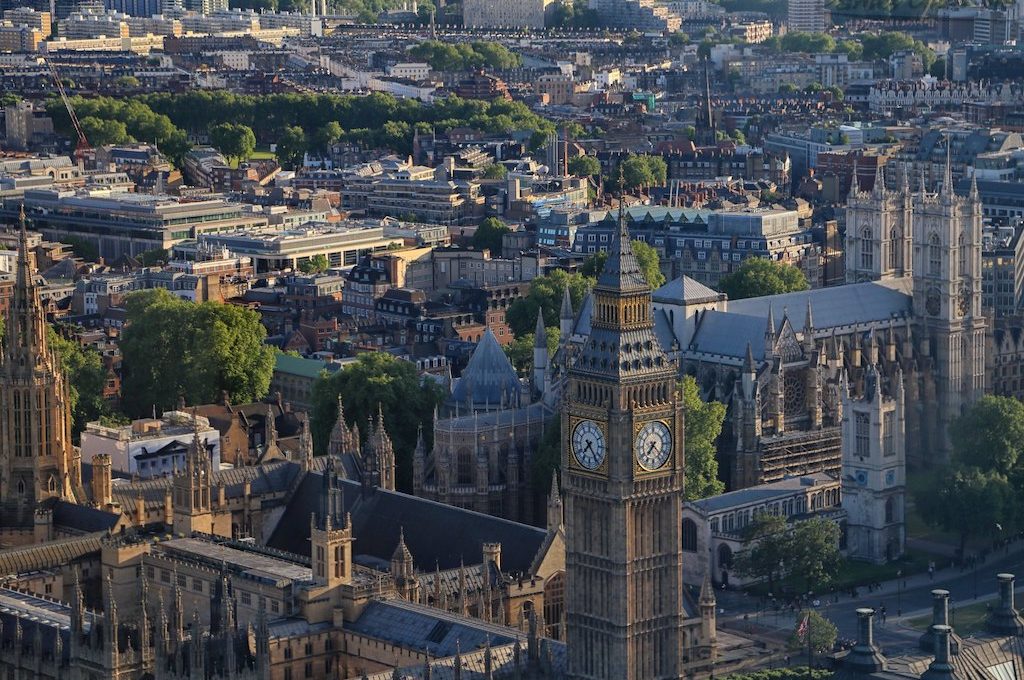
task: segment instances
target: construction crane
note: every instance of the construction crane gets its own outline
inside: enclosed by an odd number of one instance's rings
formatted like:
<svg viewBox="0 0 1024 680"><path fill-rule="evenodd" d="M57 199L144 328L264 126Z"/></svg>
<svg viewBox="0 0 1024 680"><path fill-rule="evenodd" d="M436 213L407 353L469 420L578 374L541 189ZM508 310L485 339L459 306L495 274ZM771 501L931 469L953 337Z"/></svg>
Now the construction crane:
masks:
<svg viewBox="0 0 1024 680"><path fill-rule="evenodd" d="M69 115L70 120L77 135L77 139L74 157L81 159L84 155L91 147L78 119L72 104L66 92L64 85L56 68L52 62L47 58L43 56L43 60L49 71L52 79L58 91L62 101Z"/></svg>

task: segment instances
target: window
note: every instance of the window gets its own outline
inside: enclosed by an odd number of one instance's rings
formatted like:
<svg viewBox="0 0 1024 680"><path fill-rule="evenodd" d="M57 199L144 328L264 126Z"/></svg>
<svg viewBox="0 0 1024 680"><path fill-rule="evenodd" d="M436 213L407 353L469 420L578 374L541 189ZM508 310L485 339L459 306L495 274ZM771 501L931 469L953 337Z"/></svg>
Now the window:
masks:
<svg viewBox="0 0 1024 680"><path fill-rule="evenodd" d="M903 265L903 256L901 238L901 234L898 228L894 228L890 233L889 269L901 269Z"/></svg>
<svg viewBox="0 0 1024 680"><path fill-rule="evenodd" d="M885 456L890 456L895 455L894 439L895 419L895 413L890 411L884 414L883 423L884 430L883 435L883 452Z"/></svg>
<svg viewBox="0 0 1024 680"><path fill-rule="evenodd" d="M885 522L890 523L894 522L896 517L895 507L895 503L893 498L886 499L885 510Z"/></svg>
<svg viewBox="0 0 1024 680"><path fill-rule="evenodd" d="M251 594L247 591L241 591L240 598L243 605L250 606L252 602L251 598Z"/></svg>
<svg viewBox="0 0 1024 680"><path fill-rule="evenodd" d="M963 234L960 234L958 242L958 270L957 274L962 277L968 272L968 266L967 259L968 251Z"/></svg>
<svg viewBox="0 0 1024 680"><path fill-rule="evenodd" d="M941 275L942 263L942 247L939 239L937 235L933 234L930 238L929 243L929 261L928 274L935 276Z"/></svg>
<svg viewBox="0 0 1024 680"><path fill-rule="evenodd" d="M292 657L292 650L290 646L284 648L284 658L287 659L291 659Z"/></svg>
<svg viewBox="0 0 1024 680"><path fill-rule="evenodd" d="M871 233L870 229L864 229L861 234L860 253L860 265L861 269L873 269L874 265L874 243L871 237Z"/></svg>
<svg viewBox="0 0 1024 680"><path fill-rule="evenodd" d="M304 668L304 677L309 678L313 677L313 666L312 662L306 662Z"/></svg>
<svg viewBox="0 0 1024 680"><path fill-rule="evenodd" d="M857 456L865 457L869 455L870 451L869 435L870 429L870 418L869 414L859 412L855 414L855 452Z"/></svg>
<svg viewBox="0 0 1024 680"><path fill-rule="evenodd" d="M687 518L682 521L682 550L690 552L696 552L697 548L697 529L696 525L692 520Z"/></svg>
<svg viewBox="0 0 1024 680"><path fill-rule="evenodd" d="M199 579L193 579L193 590L196 592L203 592L203 581Z"/></svg>

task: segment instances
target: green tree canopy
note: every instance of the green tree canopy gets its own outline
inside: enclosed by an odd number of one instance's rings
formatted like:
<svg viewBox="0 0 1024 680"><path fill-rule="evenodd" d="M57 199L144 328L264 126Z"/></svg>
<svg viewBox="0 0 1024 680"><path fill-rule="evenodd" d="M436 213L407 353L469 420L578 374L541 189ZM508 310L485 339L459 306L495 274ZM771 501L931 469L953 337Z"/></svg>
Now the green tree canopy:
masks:
<svg viewBox="0 0 1024 680"><path fill-rule="evenodd" d="M994 471L983 471L976 467L943 469L934 476L929 484L921 485L915 490L914 499L918 512L930 526L957 533L960 539L960 555L964 556L968 536L987 537L998 533L997 525L1009 528L1018 514L1020 503L1006 477Z"/></svg>
<svg viewBox="0 0 1024 680"><path fill-rule="evenodd" d="M133 141L132 137L128 134L126 125L122 122L117 120L103 120L92 116L88 116L80 119L80 124L86 137L92 145L97 146L112 144L121 144Z"/></svg>
<svg viewBox="0 0 1024 680"><path fill-rule="evenodd" d="M568 287L573 308L578 311L584 296L593 281L579 273L570 274L562 270L553 270L549 274L533 279L530 283L530 290L527 296L516 300L509 307L505 317L516 337L530 333L535 330L538 309L542 310L545 327L557 327L559 323L559 312L565 288Z"/></svg>
<svg viewBox="0 0 1024 680"><path fill-rule="evenodd" d="M260 399L267 393L274 364L274 349L264 344L266 333L257 312L239 306L208 302L197 304L181 300L162 288L134 292L126 298L127 322L121 341L123 360L123 403L128 414L138 417L175 407L180 396L190 405L213 403L225 392L234 403L247 403Z"/></svg>
<svg viewBox="0 0 1024 680"><path fill-rule="evenodd" d="M784 561L789 547L789 539L786 519L782 516L763 513L758 513L742 532L743 548L735 555L734 568L738 574L747 578L766 580L770 592L775 593L777 580L786 573Z"/></svg>
<svg viewBox="0 0 1024 680"><path fill-rule="evenodd" d="M952 443L954 460L964 466L974 466L984 471L992 471L1005 475L1017 474L1024 462L1021 457L1024 450L1024 404L1014 398L988 395L970 406L965 413L950 423L949 430Z"/></svg>
<svg viewBox="0 0 1024 680"><path fill-rule="evenodd" d="M107 374L100 353L94 349L85 347L56 333L51 325L48 329L48 339L50 346L59 358L63 372L69 386L69 393L72 415L72 435L76 442L86 424L110 413L110 409L103 396L103 392Z"/></svg>
<svg viewBox="0 0 1024 680"><path fill-rule="evenodd" d="M657 250L643 241L632 240L632 248L649 286L653 289L660 287L666 280L660 269L660 260ZM580 268L580 273L587 277L596 279L603 270L609 256L607 251L599 251L588 256Z"/></svg>
<svg viewBox="0 0 1024 680"><path fill-rule="evenodd" d="M234 123L225 122L216 125L210 129L209 135L211 143L230 160L240 162L249 158L256 149L256 139L252 129L245 125Z"/></svg>
<svg viewBox="0 0 1024 680"><path fill-rule="evenodd" d="M330 267L328 259L324 254L320 253L300 262L297 266L302 273L311 274L322 273Z"/></svg>
<svg viewBox="0 0 1024 680"><path fill-rule="evenodd" d="M500 220L493 217L489 217L484 219L474 233L472 239L472 246L478 250L488 249L493 256L501 256L502 250L502 241L504 234L511 233L511 229Z"/></svg>
<svg viewBox="0 0 1024 680"><path fill-rule="evenodd" d="M329 121L317 130L314 136L314 148L321 151L326 150L335 144L342 138L344 131L340 124L336 121Z"/></svg>
<svg viewBox="0 0 1024 680"><path fill-rule="evenodd" d="M428 446L432 443L432 421L434 408L442 402L444 394L436 382L422 379L418 374L415 365L384 352L369 352L358 355L357 361L330 375L321 377L314 383L312 397L312 431L316 451L326 452L331 430L337 418L337 401L339 394L343 401L346 417L350 425L357 425L364 440L368 433L368 420L372 415L375 419L379 408L383 414L385 426L393 443L396 459L398 489L411 492L412 482L412 456L416 443L418 430L422 425L424 437Z"/></svg>
<svg viewBox="0 0 1024 680"><path fill-rule="evenodd" d="M568 160L568 170L570 174L579 177L598 177L601 172L601 167L600 163L596 157L588 155L579 155Z"/></svg>
<svg viewBox="0 0 1024 680"><path fill-rule="evenodd" d="M803 579L808 593L829 585L841 566L843 559L839 550L840 527L835 521L821 516L797 522L790 536L790 546L788 558L789 573Z"/></svg>
<svg viewBox="0 0 1024 680"><path fill-rule="evenodd" d="M667 166L663 158L659 156L643 155L639 156L631 156L622 162L622 171L626 187L631 189L642 188L648 188L654 186L663 186L667 180Z"/></svg>
<svg viewBox="0 0 1024 680"><path fill-rule="evenodd" d="M701 399L695 377L686 375L680 384L685 416L685 466L686 478L685 491L687 500L695 500L721 494L725 489L724 483L718 479L718 467L716 442L721 432L727 410L722 403L715 401L706 402Z"/></svg>
<svg viewBox="0 0 1024 680"><path fill-rule="evenodd" d="M485 168L482 174L484 179L495 180L500 180L505 178L507 174L507 170L505 166L499 163L492 163Z"/></svg>
<svg viewBox="0 0 1024 680"><path fill-rule="evenodd" d="M417 44L408 51L413 58L426 62L436 71L447 72L468 70L486 66L494 69L505 70L518 67L522 64L522 58L502 45L491 42L479 42L455 44L430 40Z"/></svg>
<svg viewBox="0 0 1024 680"><path fill-rule="evenodd" d="M512 342L504 346L504 350L509 357L513 365L520 373L524 373L533 366L533 349L535 334L529 333L515 338ZM545 327L547 349L549 357L552 357L557 349L560 336L560 332L557 326Z"/></svg>
<svg viewBox="0 0 1024 680"><path fill-rule="evenodd" d="M805 610L798 615L794 629L788 641L789 649L799 652L805 652L809 650L814 654L824 654L832 652L839 632L834 624L814 610ZM800 629L806 618L806 630L802 635ZM812 665L810 659L808 665Z"/></svg>
<svg viewBox="0 0 1024 680"><path fill-rule="evenodd" d="M289 169L296 169L302 165L304 155L309 147L308 140L303 129L298 126L287 126L278 140L276 148L276 155L282 167Z"/></svg>
<svg viewBox="0 0 1024 680"><path fill-rule="evenodd" d="M809 288L806 278L801 270L791 265L761 257L747 257L737 270L721 279L720 288L731 299L740 299L805 290Z"/></svg>

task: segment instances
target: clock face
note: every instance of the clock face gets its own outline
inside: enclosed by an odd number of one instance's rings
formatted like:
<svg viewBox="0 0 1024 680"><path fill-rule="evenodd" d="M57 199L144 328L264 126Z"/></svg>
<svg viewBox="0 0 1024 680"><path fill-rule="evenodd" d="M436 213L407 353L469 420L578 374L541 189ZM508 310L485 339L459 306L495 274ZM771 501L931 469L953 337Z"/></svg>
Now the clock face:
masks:
<svg viewBox="0 0 1024 680"><path fill-rule="evenodd" d="M925 305L927 313L931 315L938 315L941 310L941 303L939 291L934 288L927 291Z"/></svg>
<svg viewBox="0 0 1024 680"><path fill-rule="evenodd" d="M863 470L858 470L855 474L856 483L860 486L867 486L868 477L867 472Z"/></svg>
<svg viewBox="0 0 1024 680"><path fill-rule="evenodd" d="M590 420L581 420L573 429L571 442L573 455L580 466L587 470L595 470L600 467L606 456L606 449L604 433L597 424Z"/></svg>
<svg viewBox="0 0 1024 680"><path fill-rule="evenodd" d="M637 462L643 470L652 471L660 469L666 462L671 454L672 442L671 434L667 426L659 421L653 421L643 426L638 433L635 442L635 455Z"/></svg>
<svg viewBox="0 0 1024 680"><path fill-rule="evenodd" d="M894 470L887 470L885 474L885 482L886 486L894 486L896 482L896 474Z"/></svg>

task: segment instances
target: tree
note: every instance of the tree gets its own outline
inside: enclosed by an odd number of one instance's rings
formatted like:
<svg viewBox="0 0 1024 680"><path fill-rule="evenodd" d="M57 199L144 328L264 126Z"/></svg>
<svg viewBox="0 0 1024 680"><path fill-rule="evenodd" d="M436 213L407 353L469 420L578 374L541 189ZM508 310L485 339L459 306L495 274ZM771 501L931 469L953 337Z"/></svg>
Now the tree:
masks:
<svg viewBox="0 0 1024 680"><path fill-rule="evenodd" d="M321 151L325 151L334 145L342 138L344 131L340 124L336 121L330 121L318 129L314 137L315 148Z"/></svg>
<svg viewBox="0 0 1024 680"><path fill-rule="evenodd" d="M965 413L951 422L949 428L953 451L953 460L964 466L974 466L983 471L994 471L1003 475L1019 474L1024 450L1024 404L1014 398L990 395L984 397L969 407Z"/></svg>
<svg viewBox="0 0 1024 680"><path fill-rule="evenodd" d="M309 274L313 274L322 273L330 267L328 259L324 254L320 253L300 262L297 266L302 273Z"/></svg>
<svg viewBox="0 0 1024 680"><path fill-rule="evenodd" d="M316 451L326 452L331 430L337 418L337 398L341 396L349 424L358 425L364 440L368 432L368 418L377 416L378 408L383 414L385 427L392 440L396 457L398 487L404 491L412 491L412 454L416 444L418 431L421 426L428 445L432 442L432 420L434 408L443 400L443 392L436 382L420 378L413 363L399 359L385 352L369 352L358 355L357 361L330 375L324 375L314 383L312 395L312 432Z"/></svg>
<svg viewBox="0 0 1024 680"><path fill-rule="evenodd" d="M302 165L304 155L308 148L308 141L303 128L296 126L287 126L278 140L276 148L276 155L282 167L294 169Z"/></svg>
<svg viewBox="0 0 1024 680"><path fill-rule="evenodd" d="M686 375L680 383L685 417L685 464L686 480L685 491L687 500L695 500L721 494L725 489L724 483L718 479L718 467L716 442L721 432L727 410L722 403L715 401L706 402L701 399L696 381L692 376Z"/></svg>
<svg viewBox="0 0 1024 680"><path fill-rule="evenodd" d="M91 116L86 116L79 121L82 129L90 143L95 146L101 146L111 144L122 144L132 141L125 124L117 120L104 120Z"/></svg>
<svg viewBox="0 0 1024 680"><path fill-rule="evenodd" d="M230 160L241 162L249 158L256 149L256 139L252 128L242 124L223 122L210 129L209 136L211 143Z"/></svg>
<svg viewBox="0 0 1024 680"><path fill-rule="evenodd" d="M538 308L542 310L545 327L554 327L559 325L559 314L564 290L568 287L574 310L579 310L584 296L593 281L579 273L570 274L562 270L553 270L547 275L535 278L531 281L528 295L513 302L506 313L506 319L516 337L533 332L535 328Z"/></svg>
<svg viewBox="0 0 1024 680"><path fill-rule="evenodd" d="M61 368L69 387L69 397L72 415L72 437L77 441L86 424L108 414L110 410L104 398L103 393L107 373L103 365L100 353L92 348L85 348L78 343L60 336L51 325L48 329L48 342L60 360Z"/></svg>
<svg viewBox="0 0 1024 680"><path fill-rule="evenodd" d="M665 185L667 178L667 166L663 158L656 156L644 155L642 156L631 156L622 162L622 170L626 187L631 189Z"/></svg>
<svg viewBox="0 0 1024 680"><path fill-rule="evenodd" d="M632 240L632 248L647 282L652 289L660 287L666 280L660 269L660 260L657 250L645 242L637 240ZM607 251L600 251L588 256L581 266L580 271L583 275L596 279L603 270L609 256Z"/></svg>
<svg viewBox="0 0 1024 680"><path fill-rule="evenodd" d="M993 471L982 471L976 467L943 469L926 485L921 485L914 495L915 506L928 525L957 533L960 539L959 554L963 558L968 536L990 536L996 531L996 525L1010 525L1017 514L1019 503L1011 486L1005 476Z"/></svg>
<svg viewBox="0 0 1024 680"><path fill-rule="evenodd" d="M832 652L839 632L834 624L814 610L805 610L798 615L796 624L788 642L790 650L799 652L808 651L812 654L823 654ZM806 619L806 630L801 633L801 628ZM812 665L812 659L808 659L808 665Z"/></svg>
<svg viewBox="0 0 1024 680"><path fill-rule="evenodd" d="M126 89L130 89L139 88L141 85L140 81L134 76L127 75L125 76L121 76L114 79L114 83L115 87Z"/></svg>
<svg viewBox="0 0 1024 680"><path fill-rule="evenodd" d="M588 155L579 155L568 160L568 170L570 174L579 177L598 177L601 172L601 167L600 163L596 157Z"/></svg>
<svg viewBox="0 0 1024 680"><path fill-rule="evenodd" d="M515 368L522 374L533 367L534 333L528 333L516 338L503 348ZM560 336L560 332L558 326L545 327L547 349L549 358L553 356L557 349Z"/></svg>
<svg viewBox="0 0 1024 680"><path fill-rule="evenodd" d="M482 174L484 179L495 180L501 180L505 178L507 174L507 170L505 166L499 163L492 163L485 168Z"/></svg>
<svg viewBox="0 0 1024 680"><path fill-rule="evenodd" d="M720 288L731 299L740 299L805 290L809 288L806 278L801 270L788 264L758 257L747 257L737 270L721 279Z"/></svg>
<svg viewBox="0 0 1024 680"><path fill-rule="evenodd" d="M558 472L561 466L562 437L561 432L561 418L556 416L552 418L546 423L538 449L531 461L531 471L533 487L537 489L546 489L550 487L551 477Z"/></svg>
<svg viewBox="0 0 1024 680"><path fill-rule="evenodd" d="M777 580L783 577L786 572L785 560L788 555L790 547L790 538L786 518L781 515L758 513L742 532L743 548L735 555L734 568L738 575L749 578L762 579L767 581L769 592L775 593Z"/></svg>
<svg viewBox="0 0 1024 680"><path fill-rule="evenodd" d="M191 405L213 403L225 392L233 403L248 403L266 396L274 366L274 349L264 343L266 332L256 312L239 306L208 302L196 304L180 299L163 289L152 289L133 293L126 298L127 320L121 342L123 361L123 402L128 413L138 417L175 407L180 397Z"/></svg>
<svg viewBox="0 0 1024 680"><path fill-rule="evenodd" d="M786 560L788 573L803 578L807 592L815 591L829 584L841 565L842 557L839 548L840 529L837 523L828 518L816 517L797 523L791 533L789 554Z"/></svg>
<svg viewBox="0 0 1024 680"><path fill-rule="evenodd" d="M493 256L500 256L502 251L502 240L504 235L513 231L500 220L493 217L489 217L484 219L474 233L472 237L472 246L478 250L489 250Z"/></svg>

